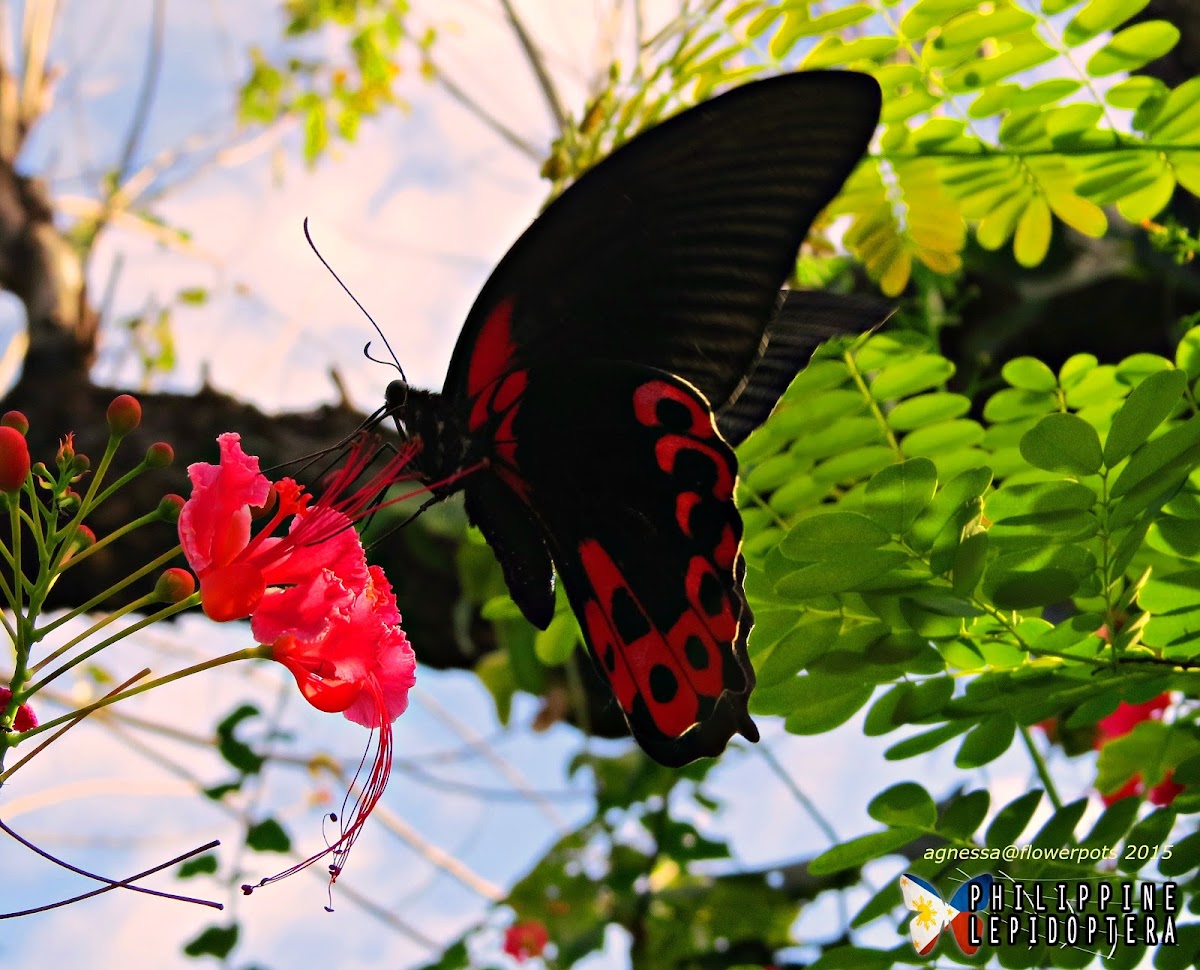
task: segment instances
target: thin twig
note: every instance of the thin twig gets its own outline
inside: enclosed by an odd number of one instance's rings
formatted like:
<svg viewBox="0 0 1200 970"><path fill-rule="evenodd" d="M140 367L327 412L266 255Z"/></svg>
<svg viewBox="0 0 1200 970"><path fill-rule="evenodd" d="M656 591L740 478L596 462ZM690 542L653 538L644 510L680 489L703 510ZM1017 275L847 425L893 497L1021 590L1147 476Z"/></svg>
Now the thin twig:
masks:
<svg viewBox="0 0 1200 970"><path fill-rule="evenodd" d="M0 784L18 770L41 751L83 720L97 708L93 706L82 710L77 717L69 721L60 729L52 734L36 746L27 754L0 775ZM102 697L100 704L113 697L151 673L151 668L145 668Z"/></svg>
<svg viewBox="0 0 1200 970"><path fill-rule="evenodd" d="M535 76L559 132L565 132L568 127L568 117L552 80L546 67L544 59L516 12L511 0L500 0L500 3Z"/></svg>
<svg viewBox="0 0 1200 970"><path fill-rule="evenodd" d="M119 186L128 172L147 123L160 75L165 25L165 0L155 0L141 85L135 107L117 169L117 177L114 184Z"/></svg>
<svg viewBox="0 0 1200 970"><path fill-rule="evenodd" d="M0 830L39 856L60 867L98 882L106 883L105 887L52 904L19 912L0 914L0 919L13 918L57 908L119 888L126 888L134 892L205 906L219 910L224 909L220 903L166 892L133 885L134 882L220 845L219 840L215 840L150 869L122 880L112 880L72 865L54 856L23 837L0 819Z"/></svg>
<svg viewBox="0 0 1200 970"><path fill-rule="evenodd" d="M540 163L544 154L534 144L506 125L486 110L459 86L434 66L434 79L451 97L509 144L529 159Z"/></svg>
<svg viewBox="0 0 1200 970"><path fill-rule="evenodd" d="M562 817L553 806L535 790L521 772L506 759L501 756L487 741L428 694L415 691L412 696L459 737L469 744L477 746L491 764L519 791L541 810L561 834L566 834L568 829Z"/></svg>

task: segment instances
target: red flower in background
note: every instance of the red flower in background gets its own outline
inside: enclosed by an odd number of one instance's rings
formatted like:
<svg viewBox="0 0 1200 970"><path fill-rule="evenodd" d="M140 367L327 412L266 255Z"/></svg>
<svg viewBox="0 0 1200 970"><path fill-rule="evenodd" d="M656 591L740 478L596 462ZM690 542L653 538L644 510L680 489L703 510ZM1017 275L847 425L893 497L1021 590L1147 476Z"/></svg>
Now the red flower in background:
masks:
<svg viewBox="0 0 1200 970"><path fill-rule="evenodd" d="M1110 741L1127 735L1139 724L1151 719L1161 719L1162 713L1171 705L1170 694L1165 692L1150 700L1139 704L1129 704L1122 701L1114 712L1097 722L1094 748L1098 750ZM1124 798L1144 794L1152 804L1162 806L1170 804L1185 787L1174 782L1172 772L1168 771L1162 782L1146 790L1140 773L1135 773L1124 786L1114 792L1100 795L1106 806Z"/></svg>
<svg viewBox="0 0 1200 970"><path fill-rule="evenodd" d="M503 951L518 960L523 961L541 955L549 940L547 929L540 921L534 920L515 924L506 929Z"/></svg>

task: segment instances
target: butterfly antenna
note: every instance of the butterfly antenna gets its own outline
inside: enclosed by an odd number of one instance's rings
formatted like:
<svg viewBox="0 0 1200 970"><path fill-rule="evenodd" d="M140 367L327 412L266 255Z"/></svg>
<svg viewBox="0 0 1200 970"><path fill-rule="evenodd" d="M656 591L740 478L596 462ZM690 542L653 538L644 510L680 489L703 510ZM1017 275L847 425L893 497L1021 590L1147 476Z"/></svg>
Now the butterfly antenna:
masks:
<svg viewBox="0 0 1200 970"><path fill-rule="evenodd" d="M310 233L308 216L303 221L303 232L311 249L327 270L366 317L378 334L387 349L402 380L407 384L407 378L399 361L385 334L370 314L333 269L317 248ZM368 359L377 360L367 354Z"/></svg>

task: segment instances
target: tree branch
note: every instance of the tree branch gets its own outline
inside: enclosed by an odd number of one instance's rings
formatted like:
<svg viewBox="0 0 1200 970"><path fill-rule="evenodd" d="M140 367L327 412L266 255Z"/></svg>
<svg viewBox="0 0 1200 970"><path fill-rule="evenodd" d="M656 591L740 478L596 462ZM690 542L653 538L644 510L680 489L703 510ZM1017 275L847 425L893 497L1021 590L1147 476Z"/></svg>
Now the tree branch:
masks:
<svg viewBox="0 0 1200 970"><path fill-rule="evenodd" d="M534 74L559 132L566 132L568 125L568 117L552 80L546 67L544 59L516 12L511 0L500 0L501 5Z"/></svg>

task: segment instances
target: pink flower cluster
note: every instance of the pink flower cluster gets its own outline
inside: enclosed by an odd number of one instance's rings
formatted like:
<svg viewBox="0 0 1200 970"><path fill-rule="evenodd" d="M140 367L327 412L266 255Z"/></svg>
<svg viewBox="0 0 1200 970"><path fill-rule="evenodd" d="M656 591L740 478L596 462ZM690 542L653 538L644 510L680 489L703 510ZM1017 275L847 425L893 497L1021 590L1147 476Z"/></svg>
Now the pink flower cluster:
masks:
<svg viewBox="0 0 1200 970"><path fill-rule="evenodd" d="M258 459L243 452L237 433L219 436L219 464L196 463L188 468L193 491L179 515L179 533L185 556L199 579L202 606L208 617L221 622L248 618L255 640L271 647L271 657L291 671L304 698L319 711L343 713L349 720L378 731L378 746L368 777L348 816L341 820L341 836L331 847L283 873L262 881L261 885L297 871L331 854L331 882L339 874L350 849L387 785L392 755L392 722L404 712L415 677L415 657L402 628L395 597L382 569L366 564L365 552L352 524L366 513L382 490L399 478L414 449L401 450L362 486L354 487L371 465L375 451L367 439L360 440L315 504L301 485L288 477L273 483L260 471ZM256 512L270 516L256 532L253 527ZM289 518L286 534L276 534Z"/></svg>

